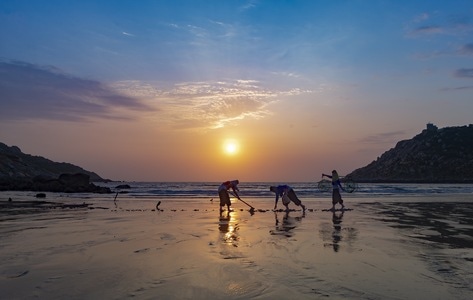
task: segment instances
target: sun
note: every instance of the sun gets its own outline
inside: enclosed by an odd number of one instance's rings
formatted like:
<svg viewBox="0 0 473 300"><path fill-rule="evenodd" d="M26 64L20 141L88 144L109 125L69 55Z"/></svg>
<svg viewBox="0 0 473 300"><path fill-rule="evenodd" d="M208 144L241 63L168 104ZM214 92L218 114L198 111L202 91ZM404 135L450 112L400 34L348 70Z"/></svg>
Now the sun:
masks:
<svg viewBox="0 0 473 300"><path fill-rule="evenodd" d="M229 140L224 141L223 146L223 150L225 154L230 155L234 155L238 153L239 149L239 145L237 141L232 139L227 139Z"/></svg>

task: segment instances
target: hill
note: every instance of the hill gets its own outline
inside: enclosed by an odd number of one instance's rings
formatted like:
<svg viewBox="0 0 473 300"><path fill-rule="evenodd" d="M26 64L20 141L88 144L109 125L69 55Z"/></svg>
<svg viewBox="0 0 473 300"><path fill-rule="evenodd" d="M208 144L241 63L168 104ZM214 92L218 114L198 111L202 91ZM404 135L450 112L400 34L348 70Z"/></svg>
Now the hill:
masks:
<svg viewBox="0 0 473 300"><path fill-rule="evenodd" d="M355 170L346 176L348 176L359 182L369 182L404 183L408 182L417 183L473 183L473 125L457 127L449 127L438 129L434 124L427 124L427 128L411 139L398 142L395 147L387 151L376 160L364 167Z"/></svg>
<svg viewBox="0 0 473 300"><path fill-rule="evenodd" d="M94 185L91 182L107 181L94 172L88 171L78 166L68 163L60 162L55 162L40 156L33 156L22 152L19 147L13 146L10 147L0 142L0 190L29 190L79 192L104 192L103 189Z"/></svg>

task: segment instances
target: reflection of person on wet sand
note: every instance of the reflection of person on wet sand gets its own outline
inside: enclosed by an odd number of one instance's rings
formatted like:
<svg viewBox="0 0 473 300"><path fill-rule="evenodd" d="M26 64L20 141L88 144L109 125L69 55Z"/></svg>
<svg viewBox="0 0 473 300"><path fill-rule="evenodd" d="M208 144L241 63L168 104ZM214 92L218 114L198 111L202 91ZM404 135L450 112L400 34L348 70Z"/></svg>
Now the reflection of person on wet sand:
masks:
<svg viewBox="0 0 473 300"><path fill-rule="evenodd" d="M224 213L225 212L220 212L219 221L219 231L224 233L228 232L229 228L230 216L230 212Z"/></svg>
<svg viewBox="0 0 473 300"><path fill-rule="evenodd" d="M332 238L333 244L332 244L334 252L338 252L338 251L340 247L339 243L341 240L341 225L343 217L344 212L342 211L338 215L334 210L333 212L332 219L333 225Z"/></svg>
<svg viewBox="0 0 473 300"><path fill-rule="evenodd" d="M223 241L228 244L232 244L233 246L237 247L237 243L239 238L237 233L238 227L236 223L235 224L235 219L231 214L230 212L220 212L219 221L219 230L223 235Z"/></svg>
<svg viewBox="0 0 473 300"><path fill-rule="evenodd" d="M296 228L297 227L297 223L302 221L301 220L305 217L305 212L303 212L301 216L297 217L293 217L289 216L289 211L286 211L282 220L282 224L279 220L278 213L274 211L275 217L275 230L270 231L271 235L284 235L290 238L293 234L292 229Z"/></svg>

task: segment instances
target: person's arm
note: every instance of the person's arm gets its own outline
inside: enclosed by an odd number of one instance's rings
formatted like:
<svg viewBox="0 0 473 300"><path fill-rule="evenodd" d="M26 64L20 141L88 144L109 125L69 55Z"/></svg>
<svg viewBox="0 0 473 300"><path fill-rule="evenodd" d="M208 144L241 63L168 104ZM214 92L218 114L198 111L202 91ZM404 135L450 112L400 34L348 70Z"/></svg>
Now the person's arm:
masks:
<svg viewBox="0 0 473 300"><path fill-rule="evenodd" d="M337 184L341 189L341 190L345 191L345 190L341 184L341 181L339 180L337 180Z"/></svg>
<svg viewBox="0 0 473 300"><path fill-rule="evenodd" d="M331 177L333 176L329 175L322 173L322 177L323 177L326 176L324 177L333 178Z"/></svg>
<svg viewBox="0 0 473 300"><path fill-rule="evenodd" d="M236 198L240 199L239 195L237 191L238 191L238 188L235 188L235 186L232 186L232 189L236 197Z"/></svg>

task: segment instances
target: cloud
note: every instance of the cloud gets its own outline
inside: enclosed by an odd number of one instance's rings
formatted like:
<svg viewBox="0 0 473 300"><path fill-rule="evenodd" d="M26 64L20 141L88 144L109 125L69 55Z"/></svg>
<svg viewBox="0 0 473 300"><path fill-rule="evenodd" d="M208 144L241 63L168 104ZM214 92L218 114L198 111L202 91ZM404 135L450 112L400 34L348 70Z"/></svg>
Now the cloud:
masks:
<svg viewBox="0 0 473 300"><path fill-rule="evenodd" d="M473 89L473 86L462 86L458 87L455 87L451 88L447 87L439 89L439 91L443 91L446 92L451 91L468 90Z"/></svg>
<svg viewBox="0 0 473 300"><path fill-rule="evenodd" d="M427 13L422 13L418 15L414 17L414 18L413 22L416 23L420 23L429 19L430 17L431 16Z"/></svg>
<svg viewBox="0 0 473 300"><path fill-rule="evenodd" d="M382 144L391 143L394 141L398 140L399 135L400 136L404 136L406 132L402 131L394 131L390 132L387 132L374 135L368 136L365 137L360 140L361 143L378 144Z"/></svg>
<svg viewBox="0 0 473 300"><path fill-rule="evenodd" d="M466 44L460 47L459 52L460 54L469 55L473 55L473 44L471 43L467 44Z"/></svg>
<svg viewBox="0 0 473 300"><path fill-rule="evenodd" d="M128 36L134 37L135 35L132 34L124 31L123 30L122 34Z"/></svg>
<svg viewBox="0 0 473 300"><path fill-rule="evenodd" d="M473 29L473 27L470 21L470 16L461 14L455 15L445 15L438 13L432 14L424 13L414 17L412 21L407 25L406 30L407 36L413 38L436 35L443 35L456 36L470 34Z"/></svg>
<svg viewBox="0 0 473 300"><path fill-rule="evenodd" d="M410 31L410 35L413 36L428 35L445 33L443 28L439 26L430 25L428 26L420 26Z"/></svg>
<svg viewBox="0 0 473 300"><path fill-rule="evenodd" d="M295 88L288 90L273 91L262 87L260 82L253 80L229 80L227 81L187 82L176 84L169 88L159 88L150 84L137 81L131 81L116 83L114 88L123 93L146 99L147 103L160 108L159 121L175 129L182 129L205 130L220 128L235 124L242 119L261 119L272 113L267 109L270 104L279 101L284 97L289 97L312 92Z"/></svg>
<svg viewBox="0 0 473 300"><path fill-rule="evenodd" d="M468 68L461 68L463 69L459 69L454 72L454 77L461 78L473 78L473 70L472 68L466 69Z"/></svg>
<svg viewBox="0 0 473 300"><path fill-rule="evenodd" d="M251 0L245 3L245 4L241 6L239 10L242 11L244 11L252 9L256 7L259 3L259 1L257 0Z"/></svg>
<svg viewBox="0 0 473 300"><path fill-rule="evenodd" d="M100 82L83 79L68 75L53 67L45 67L23 62L11 61L0 61L0 119L6 120L45 119L72 121L80 121L92 118L125 119L132 119L130 111L148 111L149 107L132 97L119 94Z"/></svg>

